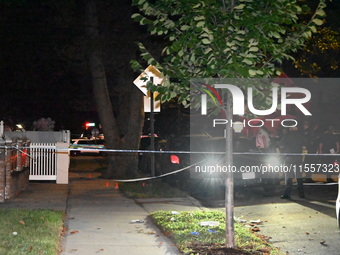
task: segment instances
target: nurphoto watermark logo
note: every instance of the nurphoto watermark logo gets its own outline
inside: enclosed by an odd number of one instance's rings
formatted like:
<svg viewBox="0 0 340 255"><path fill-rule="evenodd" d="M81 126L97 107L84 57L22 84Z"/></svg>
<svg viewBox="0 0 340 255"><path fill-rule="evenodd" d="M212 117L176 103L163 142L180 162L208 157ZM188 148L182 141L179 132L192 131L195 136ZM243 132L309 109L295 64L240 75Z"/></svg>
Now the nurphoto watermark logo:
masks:
<svg viewBox="0 0 340 255"><path fill-rule="evenodd" d="M201 152L191 154L191 165L200 162L191 173L193 178L216 177L223 177L226 172L233 172L235 177L249 180L259 178L276 178L288 173L294 173L303 168L301 164L306 163L306 157L294 151L300 159L288 164L287 157L280 154L280 140L288 132L293 129L303 131L305 123L313 123L313 128L328 125L329 120L334 120L335 115L340 122L339 112L331 107L336 105L340 106L338 98L334 96L339 91L338 86L340 79L316 79L279 77L271 79L191 79L190 129L190 151ZM227 128L232 129L233 151L233 163L227 166L224 162L226 149ZM316 149L307 153L316 153ZM321 161L315 157L315 161Z"/></svg>

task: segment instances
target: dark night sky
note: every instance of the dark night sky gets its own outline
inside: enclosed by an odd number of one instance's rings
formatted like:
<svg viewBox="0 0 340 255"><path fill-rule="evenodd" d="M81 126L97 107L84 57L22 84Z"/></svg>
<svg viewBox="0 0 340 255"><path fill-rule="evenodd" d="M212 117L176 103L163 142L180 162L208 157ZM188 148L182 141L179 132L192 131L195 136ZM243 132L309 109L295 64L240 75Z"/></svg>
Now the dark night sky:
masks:
<svg viewBox="0 0 340 255"><path fill-rule="evenodd" d="M44 3L40 1L24 1L7 5L1 4L0 10L1 14L0 31L1 35L0 52L0 61L1 65L0 80L2 90L0 104L1 104L0 117L6 121L23 122L29 130L34 120L44 117L50 117L56 121L56 128L76 129L85 121L97 121L97 116L94 105L90 80L90 75L87 69L85 54L85 48L82 37L85 37L84 12L81 2L76 1L75 6L71 6L67 1L51 1ZM128 1L114 1L120 3L120 8L129 8ZM114 17L114 11L120 11L111 5L112 11L105 14ZM115 79L114 74L108 72L108 82ZM102 20L107 25L102 27L107 29L111 20ZM129 13L125 10L126 18L130 19ZM115 27L111 26L113 35Z"/></svg>
<svg viewBox="0 0 340 255"><path fill-rule="evenodd" d="M18 1L7 4L0 3L0 82L2 90L0 94L0 118L6 121L21 122L29 129L34 120L44 117L50 117L56 121L56 129L62 128L74 130L87 120L98 120L92 97L92 91L89 74L84 59L84 10L80 0L73 6L67 1ZM122 0L115 0L113 4L106 1L99 1L102 5L98 6L99 11L106 10L100 17L102 24L102 33L111 37L107 48L116 49L109 52L108 56L120 54L119 38L135 34L132 38L139 38L141 31L145 33L140 39L144 38L148 35L137 24L133 24L130 19L130 1ZM329 24L338 29L338 11L339 1L334 1L331 5L330 18L337 21ZM114 62L130 61L122 55L108 60L108 70L113 70ZM115 83L117 76L114 71L108 71L108 85ZM112 95L117 91L112 90ZM125 63L125 67L129 65Z"/></svg>

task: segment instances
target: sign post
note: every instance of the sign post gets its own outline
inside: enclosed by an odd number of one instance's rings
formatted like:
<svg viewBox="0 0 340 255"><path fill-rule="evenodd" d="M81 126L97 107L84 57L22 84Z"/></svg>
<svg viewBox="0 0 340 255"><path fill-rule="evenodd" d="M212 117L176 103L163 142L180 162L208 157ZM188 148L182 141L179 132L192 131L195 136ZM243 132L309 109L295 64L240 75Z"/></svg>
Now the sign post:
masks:
<svg viewBox="0 0 340 255"><path fill-rule="evenodd" d="M154 127L154 111L160 112L160 102L154 100L155 93L151 91L149 93L150 96L148 96L147 83L150 82L154 85L158 85L163 83L163 77L161 77L161 73L158 69L151 65L150 65L135 79L134 83L143 93L145 95L144 100L144 112L150 112L150 132L151 138L150 150L153 151L155 150L155 145L154 140L155 136ZM151 153L151 176L155 176L155 160L154 153ZM154 107L156 102L156 108ZM150 106L147 104L150 103Z"/></svg>
<svg viewBox="0 0 340 255"><path fill-rule="evenodd" d="M234 220L234 177L233 172L227 172L225 180L225 199L226 221L226 248L234 248L235 246ZM226 145L225 164L233 167L233 127L229 125L226 125ZM227 93L227 99L226 116L232 116L233 105L232 104L232 98L231 93Z"/></svg>
<svg viewBox="0 0 340 255"><path fill-rule="evenodd" d="M150 150L153 151L155 150L154 135L155 137L154 130L154 94L151 90L150 103L151 108L150 115L150 124L151 142L151 146ZM155 176L155 157L154 153L151 153L151 175L152 177ZM150 81L153 85L153 76L150 77Z"/></svg>

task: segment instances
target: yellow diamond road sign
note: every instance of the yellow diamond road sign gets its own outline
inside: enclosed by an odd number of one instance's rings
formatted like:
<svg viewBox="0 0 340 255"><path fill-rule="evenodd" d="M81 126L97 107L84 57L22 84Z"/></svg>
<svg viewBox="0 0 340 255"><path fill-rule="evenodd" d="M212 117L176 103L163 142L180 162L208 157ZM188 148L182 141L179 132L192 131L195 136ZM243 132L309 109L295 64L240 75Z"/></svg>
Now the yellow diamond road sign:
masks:
<svg viewBox="0 0 340 255"><path fill-rule="evenodd" d="M161 77L161 73L157 68L152 65L149 65L134 81L133 83L142 91L145 96L148 96L148 92L146 84L150 81L150 77L153 77L153 84L158 85L163 83L163 77ZM141 78L147 77L147 80L141 80Z"/></svg>
<svg viewBox="0 0 340 255"><path fill-rule="evenodd" d="M147 82L149 82L152 76L153 78L153 84L155 85L159 85L163 83L163 77L161 77L161 73L157 68L152 65L149 65L134 81L134 83L142 92L145 96L144 97L144 112L151 112L151 95L150 91L147 90ZM161 107L160 109L161 104L160 100L156 100L158 101L154 101L154 112L160 112ZM154 98L154 100L157 96L158 94L156 91L154 94L153 92ZM141 80L141 78L147 77L147 80Z"/></svg>

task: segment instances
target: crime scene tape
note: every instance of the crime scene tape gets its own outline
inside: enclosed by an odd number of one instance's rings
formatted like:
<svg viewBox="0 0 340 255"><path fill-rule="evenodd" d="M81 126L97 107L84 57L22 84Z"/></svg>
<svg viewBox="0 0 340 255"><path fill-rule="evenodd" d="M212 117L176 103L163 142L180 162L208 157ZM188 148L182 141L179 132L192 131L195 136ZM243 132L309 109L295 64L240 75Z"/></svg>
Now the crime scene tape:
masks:
<svg viewBox="0 0 340 255"><path fill-rule="evenodd" d="M118 182L135 182L149 180L160 178L174 174L184 171L192 167L201 163L206 160L203 160L201 161L188 166L171 172L156 176L140 178L132 179L114 179L111 181Z"/></svg>
<svg viewBox="0 0 340 255"><path fill-rule="evenodd" d="M55 150L56 152L61 151L92 151L94 150L102 152L118 152L123 153L121 152L128 153L144 153L167 154L204 154L223 155L227 153L225 151L221 152L221 151L216 152L208 151L163 151L141 150L132 150L110 149L104 149L82 148L67 148L45 147L44 145L43 149L50 150ZM260 152L233 152L232 155L258 155L279 156L294 156L292 155L299 156L340 156L340 154L329 154L307 153L280 153L274 152L276 153ZM31 147L27 147L5 146L0 146L0 149L3 148L7 149L10 148L16 149L20 151L20 149L32 149ZM40 147L34 147L35 149ZM26 154L29 156L29 154L25 153Z"/></svg>

